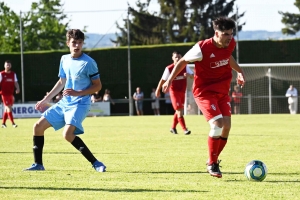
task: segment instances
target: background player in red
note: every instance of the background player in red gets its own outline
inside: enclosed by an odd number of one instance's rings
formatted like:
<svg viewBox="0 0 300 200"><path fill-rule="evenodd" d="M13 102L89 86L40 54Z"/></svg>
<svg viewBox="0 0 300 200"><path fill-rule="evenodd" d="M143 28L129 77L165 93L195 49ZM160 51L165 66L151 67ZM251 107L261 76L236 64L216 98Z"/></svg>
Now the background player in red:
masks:
<svg viewBox="0 0 300 200"><path fill-rule="evenodd" d="M194 78L193 77L193 71L187 66L181 70L174 78L174 80L171 85L169 91L172 104L173 107L175 111L173 118L173 123L170 132L174 134L178 134L177 133L176 127L178 123L180 124L184 132L184 134L188 135L192 132L191 131L187 129L184 118L183 113L184 109L185 95L187 84L186 77ZM157 88L155 93L156 97L159 97L162 86L168 78L173 70L175 65L182 56L179 51L173 51L172 56L173 64L170 65L166 67L162 77L158 84Z"/></svg>
<svg viewBox="0 0 300 200"><path fill-rule="evenodd" d="M233 90L232 95L234 110L234 114L240 114L240 106L242 95L243 97L241 90L240 92L240 87L239 85L235 85L234 88L234 92Z"/></svg>
<svg viewBox="0 0 300 200"><path fill-rule="evenodd" d="M231 109L229 91L232 78L232 69L237 72L237 83L242 86L243 86L245 82L244 75L242 70L231 55L235 47L235 42L233 38L233 30L235 27L235 23L232 19L225 17L219 17L213 21L213 27L215 32L213 37L205 40L200 41L197 43L178 61L168 79L163 85L163 91L166 92L171 86L174 79L189 62L194 62L195 66L195 71L193 89L194 98L198 106L209 123L211 128L209 133L208 142L208 150L209 158L207 162L207 170L209 174L215 177L221 178L222 174L219 168L219 163L218 159L219 155L227 143L227 140L231 126Z"/></svg>
<svg viewBox="0 0 300 200"><path fill-rule="evenodd" d="M14 101L14 92L16 88L16 93L17 95L20 91L20 90L16 74L15 72L11 71L11 67L12 67L11 63L8 59L6 62L5 60L4 66L5 70L1 71L0 74L0 86L1 90L0 93L2 96L2 100L5 107L4 110L2 122L2 128L6 128L6 122L7 118L9 118L14 128L18 127L17 126L14 122L14 120L12 112L12 108Z"/></svg>

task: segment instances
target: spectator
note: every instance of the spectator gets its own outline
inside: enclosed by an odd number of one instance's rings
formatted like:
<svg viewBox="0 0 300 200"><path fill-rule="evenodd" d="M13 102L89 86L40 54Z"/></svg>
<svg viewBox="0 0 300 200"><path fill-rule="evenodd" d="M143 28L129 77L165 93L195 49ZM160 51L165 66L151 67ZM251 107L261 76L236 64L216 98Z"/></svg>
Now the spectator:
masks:
<svg viewBox="0 0 300 200"><path fill-rule="evenodd" d="M159 102L160 94L157 98L155 94L156 88L152 88L151 99L152 99L151 102L151 106L154 113L154 115L160 115L160 106Z"/></svg>
<svg viewBox="0 0 300 200"><path fill-rule="evenodd" d="M234 91L232 93L232 97L234 109L234 114L240 114L240 106L242 95L243 97L241 90L240 92L240 87L239 85L235 85L234 87Z"/></svg>
<svg viewBox="0 0 300 200"><path fill-rule="evenodd" d="M106 89L104 94L103 97L103 102L109 102L113 105L115 105L115 104L110 95L110 90Z"/></svg>
<svg viewBox="0 0 300 200"><path fill-rule="evenodd" d="M288 102L289 106L290 114L297 114L298 102L298 93L296 88L292 85L291 84L286 93L286 97L288 97Z"/></svg>
<svg viewBox="0 0 300 200"><path fill-rule="evenodd" d="M91 102L93 103L102 101L102 97L99 95L99 91L95 92L95 93L91 95Z"/></svg>
<svg viewBox="0 0 300 200"><path fill-rule="evenodd" d="M138 87L137 86L136 91L133 96L134 101L135 99L135 104L137 115L143 115L143 102L144 96L143 92L142 92L140 87Z"/></svg>

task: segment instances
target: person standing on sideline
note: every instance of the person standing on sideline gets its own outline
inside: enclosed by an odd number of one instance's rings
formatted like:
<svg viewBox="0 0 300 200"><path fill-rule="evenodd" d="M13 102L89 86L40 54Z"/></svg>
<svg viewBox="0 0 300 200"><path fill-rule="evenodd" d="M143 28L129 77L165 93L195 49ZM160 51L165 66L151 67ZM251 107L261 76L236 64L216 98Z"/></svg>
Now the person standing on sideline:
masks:
<svg viewBox="0 0 300 200"><path fill-rule="evenodd" d="M101 162L96 159L87 146L77 135L85 133L82 124L83 120L85 119L91 106L91 94L102 89L102 85L96 62L86 54L82 52L82 47L84 43L84 33L78 29L72 29L67 31L66 36L66 43L71 53L61 57L58 77L59 79L50 92L40 101L35 105L35 109L40 110L49 103L52 98L62 90L63 97L60 101L49 108L44 112L39 120L33 125L33 144L34 164L30 167L23 170L45 170L42 158L44 143L44 131L50 127L53 127L56 131L64 127L63 132L63 137L77 149L92 165L97 172L106 172L106 166Z"/></svg>
<svg viewBox="0 0 300 200"><path fill-rule="evenodd" d="M109 102L113 105L115 105L114 101L112 99L110 94L110 90L109 89L105 89L105 92L103 96L103 102Z"/></svg>
<svg viewBox="0 0 300 200"><path fill-rule="evenodd" d="M133 95L133 99L135 100L135 104L136 110L138 116L143 115L143 102L144 96L143 92L142 92L140 87L138 87L137 86L136 91Z"/></svg>
<svg viewBox="0 0 300 200"><path fill-rule="evenodd" d="M234 87L234 91L232 93L232 97L234 109L234 114L240 114L240 106L242 95L243 97L241 90L240 92L240 87L239 85L235 85Z"/></svg>
<svg viewBox="0 0 300 200"><path fill-rule="evenodd" d="M290 86L286 92L286 97L288 97L288 102L289 106L290 114L297 114L298 104L298 93L296 88L292 85L290 85Z"/></svg>
<svg viewBox="0 0 300 200"><path fill-rule="evenodd" d="M171 84L170 82L170 87L169 91L173 107L175 111L174 115L173 116L173 122L171 127L170 132L177 135L177 131L176 127L178 123L180 124L183 130L185 135L190 135L191 131L187 129L184 118L183 113L184 115L185 92L186 92L187 83L186 78L188 77L193 78L193 72L188 66L184 66L176 76L171 80L175 79L174 80ZM164 72L161 79L158 84L156 91L156 97L160 96L160 91L163 85L169 77L172 71L173 71L176 64L181 58L182 56L180 52L176 51L175 50L172 54L172 56L173 64L171 64L165 68Z"/></svg>
<svg viewBox="0 0 300 200"><path fill-rule="evenodd" d="M152 99L151 106L154 113L154 115L160 115L160 107L159 100L160 96L156 97L155 93L156 89L154 88L152 88L151 99Z"/></svg>
<svg viewBox="0 0 300 200"><path fill-rule="evenodd" d="M199 41L178 61L169 77L163 85L163 91L166 92L171 86L173 81L189 62L194 62L195 66L195 73L193 87L193 92L196 103L211 127L208 138L208 152L209 158L207 162L207 172L212 176L221 178L222 174L219 168L219 162L218 157L226 144L231 126L231 110L229 90L232 77L232 69L237 72L237 83L243 87L245 82L244 73L235 60L232 55L236 43L233 37L233 30L235 27L235 23L232 19L225 17L217 17L213 22L214 36L211 38Z"/></svg>
<svg viewBox="0 0 300 200"><path fill-rule="evenodd" d="M4 105L4 109L2 121L2 128L7 128L6 123L7 118L9 118L12 124L13 128L16 128L17 126L14 121L12 110L12 108L14 101L14 90L18 95L20 92L20 88L19 86L17 77L15 72L11 71L12 65L10 60L6 60L4 64L4 66L5 70L1 71L0 74L0 93L2 96L2 100Z"/></svg>

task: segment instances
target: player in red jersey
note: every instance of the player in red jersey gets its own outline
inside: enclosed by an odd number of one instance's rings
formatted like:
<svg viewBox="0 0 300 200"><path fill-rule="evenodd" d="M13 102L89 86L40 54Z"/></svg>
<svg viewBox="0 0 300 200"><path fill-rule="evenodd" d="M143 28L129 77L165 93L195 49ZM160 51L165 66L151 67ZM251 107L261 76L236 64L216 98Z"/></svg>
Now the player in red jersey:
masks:
<svg viewBox="0 0 300 200"><path fill-rule="evenodd" d="M173 119L173 123L170 132L174 134L178 134L177 133L176 127L178 123L180 124L183 130L185 135L190 135L191 131L187 129L184 118L183 113L184 109L185 95L187 84L186 77L194 78L193 77L193 71L187 66L181 70L176 76L170 87L169 91L172 104L173 107L175 111ZM177 51L173 51L172 56L173 64L170 65L166 67L162 77L158 84L157 88L155 92L156 97L159 97L162 86L168 78L172 71L173 71L174 67L178 61L183 56Z"/></svg>
<svg viewBox="0 0 300 200"><path fill-rule="evenodd" d="M5 61L4 66L5 70L1 71L0 74L0 86L1 90L0 93L2 96L2 100L5 106L3 115L2 124L1 128L6 128L6 122L7 118L9 118L14 128L18 127L17 126L14 122L14 120L12 112L12 108L14 101L14 91L16 88L16 93L17 95L20 91L20 90L16 74L15 72L11 71L11 67L12 67L11 63L9 60Z"/></svg>
<svg viewBox="0 0 300 200"><path fill-rule="evenodd" d="M178 61L168 79L163 85L163 91L166 92L177 75L190 62L194 62L195 66L195 71L193 88L193 92L196 103L211 127L208 138L208 150L209 158L207 162L207 170L209 174L215 177L221 178L222 174L219 168L219 164L218 157L226 144L231 126L231 109L229 91L232 78L232 69L237 72L237 84L243 87L245 80L243 71L236 62L232 55L236 43L233 38L233 30L235 27L235 23L232 19L225 17L219 17L213 21L213 27L215 32L213 37L205 40L200 41L197 43Z"/></svg>

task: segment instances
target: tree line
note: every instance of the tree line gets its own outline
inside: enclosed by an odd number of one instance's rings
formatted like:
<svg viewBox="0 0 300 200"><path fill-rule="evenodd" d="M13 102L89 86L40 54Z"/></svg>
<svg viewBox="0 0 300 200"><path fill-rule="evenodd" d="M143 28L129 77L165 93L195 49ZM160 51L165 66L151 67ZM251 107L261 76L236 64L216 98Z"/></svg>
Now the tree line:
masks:
<svg viewBox="0 0 300 200"><path fill-rule="evenodd" d="M116 26L119 31L116 35L116 39L111 41L118 46L128 46L128 32L130 39L130 45L141 45L164 44L190 42L194 42L211 37L214 33L212 27L212 20L219 16L227 16L237 21L237 31L241 31L246 22L240 23L243 19L245 12L238 14L234 11L235 0L156 0L160 7L160 11L151 13L148 10L151 0L137 0L135 8L128 4L129 20L124 20L123 27L116 22ZM69 27L70 19L64 14L62 0L40 0L37 2L33 2L29 12L20 13L16 13L12 10L2 1L0 1L0 16L1 20L0 27L0 44L1 52L20 52L20 31L22 30L23 51L28 51L51 50L61 50L66 49L65 40L65 34ZM278 11L282 16L282 22L286 27L282 29L282 33L289 35L296 34L300 29L300 17L299 13L291 13ZM295 0L294 5L300 9L300 0ZM81 29L85 32L87 25Z"/></svg>

